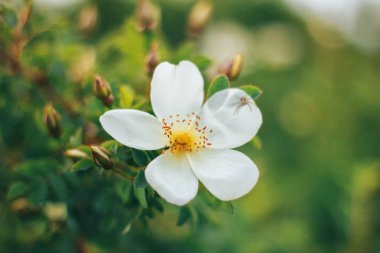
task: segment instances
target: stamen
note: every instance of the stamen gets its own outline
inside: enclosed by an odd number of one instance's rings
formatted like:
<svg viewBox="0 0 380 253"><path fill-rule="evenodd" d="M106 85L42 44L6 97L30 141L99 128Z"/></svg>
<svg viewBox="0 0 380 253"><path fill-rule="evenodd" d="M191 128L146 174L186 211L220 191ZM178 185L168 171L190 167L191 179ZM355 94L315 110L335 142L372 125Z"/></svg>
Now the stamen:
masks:
<svg viewBox="0 0 380 253"><path fill-rule="evenodd" d="M211 145L206 136L206 126L200 126L201 117L193 112L191 114L187 114L183 117L179 114L174 115L169 115L168 119L164 117L162 120L164 135L166 135L169 140L169 144L162 152L163 155L167 149L173 154L179 152L193 152ZM210 129L210 134L212 131Z"/></svg>

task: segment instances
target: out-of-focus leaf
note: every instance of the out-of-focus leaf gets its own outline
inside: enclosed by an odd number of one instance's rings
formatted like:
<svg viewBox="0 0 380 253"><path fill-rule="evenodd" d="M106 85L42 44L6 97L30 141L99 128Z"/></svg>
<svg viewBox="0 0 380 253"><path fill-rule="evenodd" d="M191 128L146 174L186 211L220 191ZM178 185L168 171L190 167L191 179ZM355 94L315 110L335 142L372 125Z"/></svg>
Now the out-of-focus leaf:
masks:
<svg viewBox="0 0 380 253"><path fill-rule="evenodd" d="M89 159L82 159L80 160L74 164L73 168L72 166L72 171L84 171L92 167L93 166L93 162Z"/></svg>
<svg viewBox="0 0 380 253"><path fill-rule="evenodd" d="M209 98L214 94L219 91L226 89L230 86L230 83L226 75L219 75L214 78L210 84L207 91L207 98Z"/></svg>
<svg viewBox="0 0 380 253"><path fill-rule="evenodd" d="M64 180L58 175L53 175L49 177L50 185L51 187L59 198L60 200L64 200L67 196L67 189Z"/></svg>
<svg viewBox="0 0 380 253"><path fill-rule="evenodd" d="M116 186L116 191L117 193L123 201L125 203L129 201L130 200L132 187L133 186L132 183L126 180L119 180L118 184Z"/></svg>
<svg viewBox="0 0 380 253"><path fill-rule="evenodd" d="M31 202L36 204L42 202L46 199L48 192L48 188L46 180L43 178L36 178L34 182L33 181L33 186L28 195L28 198Z"/></svg>
<svg viewBox="0 0 380 253"><path fill-rule="evenodd" d="M240 86L240 89L246 92L253 100L257 100L263 93L263 91L261 89L254 85L244 85Z"/></svg>
<svg viewBox="0 0 380 253"><path fill-rule="evenodd" d="M149 162L149 160L147 154L143 151L135 149L132 149L132 155L134 160L138 166L146 166Z"/></svg>
<svg viewBox="0 0 380 253"><path fill-rule="evenodd" d="M135 93L133 89L129 86L125 85L122 85L119 90L119 104L120 108L131 108L135 95Z"/></svg>
<svg viewBox="0 0 380 253"><path fill-rule="evenodd" d="M11 184L8 192L7 197L8 200L11 200L24 196L31 188L33 186L26 182L23 182L19 181L21 182L15 182Z"/></svg>
<svg viewBox="0 0 380 253"><path fill-rule="evenodd" d="M208 57L204 56L199 56L195 58L193 62L194 62L194 63L201 71L205 71L209 66L210 68L210 66L212 62Z"/></svg>
<svg viewBox="0 0 380 253"><path fill-rule="evenodd" d="M259 149L263 148L262 147L262 144L261 139L257 136L255 136L251 141L252 144L254 148Z"/></svg>
<svg viewBox="0 0 380 253"><path fill-rule="evenodd" d="M188 207L184 206L186 207L181 207L178 218L177 222L177 226L181 226L185 224L185 223L191 219L191 213Z"/></svg>
<svg viewBox="0 0 380 253"><path fill-rule="evenodd" d="M119 145L117 141L113 140L109 140L104 142L100 145L104 148L108 150L112 153L115 154L117 152L118 146Z"/></svg>

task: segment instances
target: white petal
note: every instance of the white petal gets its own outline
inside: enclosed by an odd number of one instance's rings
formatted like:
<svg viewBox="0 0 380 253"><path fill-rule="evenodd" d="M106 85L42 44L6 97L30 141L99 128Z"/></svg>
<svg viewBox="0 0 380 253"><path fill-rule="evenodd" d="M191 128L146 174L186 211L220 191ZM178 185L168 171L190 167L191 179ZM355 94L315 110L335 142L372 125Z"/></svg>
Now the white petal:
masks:
<svg viewBox="0 0 380 253"><path fill-rule="evenodd" d="M163 133L161 122L154 116L145 112L129 109L116 109L105 112L100 118L100 121L102 126L106 132L119 142L129 147L130 147L142 150L156 150L164 147L167 140Z"/></svg>
<svg viewBox="0 0 380 253"><path fill-rule="evenodd" d="M255 185L259 176L259 172L256 166L246 155L234 150L223 150L205 149L199 152L193 152L188 155L190 164L194 172L199 179L212 194L223 201L227 201L239 198L248 193Z"/></svg>
<svg viewBox="0 0 380 253"><path fill-rule="evenodd" d="M197 67L192 63L188 61L181 61L178 65L174 65L167 62L163 62L157 66L154 72L151 84L151 99L153 110L156 116L161 119L170 115L174 115L178 114L185 115L192 112L198 113L200 110L204 96L203 86L204 84L202 76Z"/></svg>
<svg viewBox="0 0 380 253"><path fill-rule="evenodd" d="M220 149L227 148L236 148L250 141L257 133L262 123L262 116L260 110L246 92L239 89L226 89L213 95L205 104L200 115L202 120L202 124L206 125L208 129L212 130L208 137L210 143L212 144L210 148L216 148ZM240 99L245 97L248 99L249 103L241 106Z"/></svg>
<svg viewBox="0 0 380 253"><path fill-rule="evenodd" d="M198 180L192 171L186 155L178 155L167 152L153 160L147 167L145 171L145 176L147 181L157 192L163 198L170 203L178 205L183 205L187 203L195 197L198 189Z"/></svg>

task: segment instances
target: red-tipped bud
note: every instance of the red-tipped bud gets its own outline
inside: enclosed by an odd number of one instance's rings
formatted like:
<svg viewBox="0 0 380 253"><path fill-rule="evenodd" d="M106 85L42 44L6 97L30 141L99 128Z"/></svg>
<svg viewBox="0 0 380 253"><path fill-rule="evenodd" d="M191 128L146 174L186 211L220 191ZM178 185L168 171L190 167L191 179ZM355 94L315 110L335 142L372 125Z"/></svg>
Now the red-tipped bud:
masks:
<svg viewBox="0 0 380 253"><path fill-rule="evenodd" d="M243 57L241 53L239 53L230 61L225 64L219 71L220 74L225 74L231 81L236 79L239 77L243 64Z"/></svg>
<svg viewBox="0 0 380 253"><path fill-rule="evenodd" d="M148 31L152 31L156 28L160 18L160 12L158 8L149 0L139 0L137 4L136 11L136 26L139 31L143 32Z"/></svg>
<svg viewBox="0 0 380 253"><path fill-rule="evenodd" d="M95 75L94 81L93 84L93 91L96 97L100 98L105 106L109 106L113 104L114 98L112 94L111 89L109 84L103 77L99 75Z"/></svg>
<svg viewBox="0 0 380 253"><path fill-rule="evenodd" d="M159 62L158 53L157 51L158 47L156 42L151 43L151 47L149 52L147 56L146 63L146 73L150 76L152 76L155 69Z"/></svg>
<svg viewBox="0 0 380 253"><path fill-rule="evenodd" d="M95 145L91 145L90 148L92 152L93 162L99 167L101 167L107 170L109 170L113 168L113 163L111 159L110 158L110 152L104 148L100 146Z"/></svg>
<svg viewBox="0 0 380 253"><path fill-rule="evenodd" d="M193 38L196 38L200 36L204 30L211 16L213 7L211 3L206 1L198 1L194 6L191 11L189 16L187 28L189 36Z"/></svg>
<svg viewBox="0 0 380 253"><path fill-rule="evenodd" d="M62 131L61 126L61 118L59 114L54 108L51 104L49 104L45 106L43 113L43 120L49 132L53 137L57 138L61 135Z"/></svg>

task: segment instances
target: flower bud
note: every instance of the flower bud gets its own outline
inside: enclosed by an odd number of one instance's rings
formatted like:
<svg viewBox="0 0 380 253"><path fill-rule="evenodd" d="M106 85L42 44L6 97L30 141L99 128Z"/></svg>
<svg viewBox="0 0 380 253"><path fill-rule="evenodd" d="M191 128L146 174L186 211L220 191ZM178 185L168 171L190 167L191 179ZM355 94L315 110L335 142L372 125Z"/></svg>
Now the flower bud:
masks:
<svg viewBox="0 0 380 253"><path fill-rule="evenodd" d="M189 36L193 38L197 38L201 35L211 16L213 7L212 4L206 1L200 1L195 4L190 13L190 15L188 21L188 28L187 26Z"/></svg>
<svg viewBox="0 0 380 253"><path fill-rule="evenodd" d="M157 49L158 48L157 43L153 42L151 45L151 48L147 56L146 63L146 73L150 76L152 76L155 69L159 62L158 56Z"/></svg>
<svg viewBox="0 0 380 253"><path fill-rule="evenodd" d="M96 145L91 145L90 148L92 152L93 162L99 167L101 167L107 170L109 170L113 168L113 163L110 158L110 152L104 148Z"/></svg>
<svg viewBox="0 0 380 253"><path fill-rule="evenodd" d="M112 94L111 89L109 84L103 77L99 75L95 75L94 81L93 84L93 91L96 96L100 99L101 99L104 105L109 106L113 104L114 98Z"/></svg>
<svg viewBox="0 0 380 253"><path fill-rule="evenodd" d="M72 158L82 159L83 158L88 158L88 155L84 152L79 149L69 149L64 152L65 156Z"/></svg>
<svg viewBox="0 0 380 253"><path fill-rule="evenodd" d="M243 64L243 57L241 53L239 53L230 61L219 70L220 75L221 74L225 74L231 81L237 79L240 74Z"/></svg>
<svg viewBox="0 0 380 253"><path fill-rule="evenodd" d="M61 135L62 131L61 126L61 118L59 114L54 108L51 104L49 104L45 106L43 113L43 120L49 132L53 137L57 138Z"/></svg>
<svg viewBox="0 0 380 253"><path fill-rule="evenodd" d="M160 17L160 13L158 8L149 0L139 0L137 4L136 11L136 26L138 30L142 32L149 31L153 31L157 26Z"/></svg>

